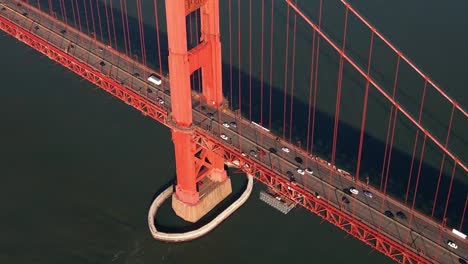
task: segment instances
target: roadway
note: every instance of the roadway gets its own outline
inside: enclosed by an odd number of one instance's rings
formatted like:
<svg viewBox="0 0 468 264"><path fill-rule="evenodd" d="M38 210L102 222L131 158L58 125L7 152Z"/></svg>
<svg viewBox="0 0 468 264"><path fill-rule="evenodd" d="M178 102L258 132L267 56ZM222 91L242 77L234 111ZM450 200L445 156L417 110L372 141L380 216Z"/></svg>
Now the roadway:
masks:
<svg viewBox="0 0 468 264"><path fill-rule="evenodd" d="M393 239L415 251L420 251L426 256L441 263L459 263L459 258L468 259L468 246L466 241L454 236L451 231L418 212L414 212L409 229L411 210L399 202L384 194L367 186L361 182L354 182L351 177L331 166L325 161L310 155L299 148L284 141L277 141L276 136L262 129L228 110L218 111L209 107L194 96L193 103L193 124L214 136L220 143L238 151L247 154L252 163L259 163L285 178L287 171L292 172L298 185L313 194L317 192L326 201ZM167 78L162 77L163 83L159 87L148 82L146 78L155 71L118 52L72 28L59 23L52 19L24 6L17 6L8 1L0 0L0 15L7 18L76 58L95 68L130 89L170 112L171 107L170 86ZM351 186L357 187L359 195L347 195L342 191ZM255 157L248 155L250 150L263 150L267 155ZM306 173L302 175L297 172L298 167L312 169L313 175ZM459 247L455 250L447 246L448 239L454 241ZM223 122L236 122L237 128L222 126ZM373 198L364 196L362 190L370 190L373 194ZM390 210L396 216L390 219L382 212ZM397 210L403 212L408 219L396 217ZM226 141L219 137L221 132L230 138ZM303 161L302 166L294 160L299 156ZM343 195L351 202L347 204L342 202ZM165 104L158 104L157 97L163 99ZM282 151L281 147L288 147L289 153ZM270 153L269 148L274 148L277 153Z"/></svg>

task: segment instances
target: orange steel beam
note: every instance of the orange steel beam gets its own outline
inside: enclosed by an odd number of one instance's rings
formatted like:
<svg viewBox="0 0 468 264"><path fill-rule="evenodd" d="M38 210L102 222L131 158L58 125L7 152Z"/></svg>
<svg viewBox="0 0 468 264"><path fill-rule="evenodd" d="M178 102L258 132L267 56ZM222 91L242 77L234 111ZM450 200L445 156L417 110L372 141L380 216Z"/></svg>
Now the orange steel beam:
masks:
<svg viewBox="0 0 468 264"><path fill-rule="evenodd" d="M267 168L244 158L240 153L226 147L200 128L196 128L194 134L197 149L204 148L228 161L240 160L242 171L253 174L260 182L281 192L281 194L295 201L308 210L341 229L369 246L400 263L432 263L424 256L420 255L384 234L380 233L365 223L358 220L320 199L316 198L306 190L296 185L290 185L288 181L277 174L272 172ZM0 16L0 29L79 75L123 101L137 109L146 115L163 124L170 127L167 121L168 113L163 109L137 94L131 90L117 83L109 77L94 69L70 55L65 53L56 47ZM251 164L250 168L243 167L247 163Z"/></svg>
<svg viewBox="0 0 468 264"><path fill-rule="evenodd" d="M222 103L221 70L221 48L219 38L219 7L218 0L197 1L175 0L165 0L169 54L169 68L171 88L172 108L171 117L175 124L172 130L172 137L175 153L177 182L176 189L176 194L180 200L188 204L196 204L199 200L199 194L197 190L197 182L214 171L224 170L224 164L219 164L219 162L201 163L199 157L196 157L195 144L193 136L192 117L192 100L190 76L193 71L202 68L202 89L204 99L211 105L217 107ZM191 12L201 7L202 27L202 42L189 52L187 45L186 15ZM204 157L213 157L210 153L198 153ZM213 58L219 58L218 63L213 63ZM219 73L215 70L219 67Z"/></svg>
<svg viewBox="0 0 468 264"><path fill-rule="evenodd" d="M350 64L374 87L400 112L404 114L414 125L428 137L447 155L454 160L454 162L466 171L468 171L467 165L457 157L436 138L431 132L427 130L422 126L421 122L418 121L407 111L387 92L365 71L344 51L329 37L308 17L302 12L297 5L291 2L291 0L284 0L298 15L302 17L307 24L308 24L335 50ZM459 105L455 103L452 99L448 98L448 100L462 112L466 115L466 112ZM401 52L397 55L403 59ZM347 8L350 8L350 4L346 4ZM374 28L373 33L378 33Z"/></svg>
<svg viewBox="0 0 468 264"><path fill-rule="evenodd" d="M202 6L208 1L206 0L185 0L185 14L187 15L194 11L198 9Z"/></svg>

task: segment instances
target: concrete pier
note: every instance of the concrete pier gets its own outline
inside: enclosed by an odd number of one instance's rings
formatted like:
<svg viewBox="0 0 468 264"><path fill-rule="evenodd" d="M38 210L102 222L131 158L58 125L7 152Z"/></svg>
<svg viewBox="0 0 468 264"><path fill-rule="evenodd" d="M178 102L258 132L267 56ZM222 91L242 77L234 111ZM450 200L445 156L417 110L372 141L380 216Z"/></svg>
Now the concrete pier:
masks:
<svg viewBox="0 0 468 264"><path fill-rule="evenodd" d="M180 242L189 241L200 237L206 234L212 230L216 227L223 221L244 204L250 196L253 188L253 175L247 175L248 181L246 189L240 197L232 204L207 224L195 230L187 232L181 233L167 233L158 231L155 225L155 217L158 209L164 201L172 195L174 191L174 187L171 185L165 190L155 199L150 207L148 215L148 223L150 231L153 237L158 240L169 242Z"/></svg>

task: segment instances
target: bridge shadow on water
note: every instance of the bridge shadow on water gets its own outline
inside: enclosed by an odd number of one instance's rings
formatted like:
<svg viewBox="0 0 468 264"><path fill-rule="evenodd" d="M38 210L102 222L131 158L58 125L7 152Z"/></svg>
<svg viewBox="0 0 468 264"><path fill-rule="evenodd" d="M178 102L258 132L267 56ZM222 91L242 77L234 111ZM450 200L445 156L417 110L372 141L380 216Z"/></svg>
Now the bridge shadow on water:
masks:
<svg viewBox="0 0 468 264"><path fill-rule="evenodd" d="M307 141L309 105L295 96L292 101L290 95L284 96L284 88L278 85L270 85L263 81L253 77L246 71L224 62L222 66L223 80L223 92L229 103L232 110L240 109L244 118L259 122L262 116L263 125L271 123L271 131L277 135L289 135L286 139L293 143ZM370 176L370 184L379 190L381 183L381 175L384 152L386 147L385 136L378 138L366 132L364 136L364 146L361 164L361 180L366 176ZM412 157L409 151L403 151L393 147L387 187L387 193L404 202ZM337 166L353 174L356 170L356 158L358 150L360 130L340 120L339 127L336 162ZM415 208L429 215L431 214L439 173L439 167L423 162L417 195ZM167 36L164 30L160 30L160 55L154 37L155 24L144 24L147 64L154 69L161 69L164 74L168 72L167 59L168 55ZM321 133L320 138L314 138L314 154L331 161L331 153L333 137L334 116L317 108L315 116L315 131L331 131L327 133ZM460 223L460 212L463 208L466 194L466 185L456 176L453 183L447 215L447 222L449 226L458 227ZM241 191L232 195L206 217L194 225L188 226L180 224L174 227L162 226L162 231L169 232L181 232L190 230L204 225L240 195ZM437 220L441 221L444 210L451 174L444 171L440 186L438 198L434 216ZM116 35L111 37L115 49L114 38L117 39L117 49L125 54L125 46L123 42L123 23L120 11L115 6L111 13L114 20ZM138 19L128 16L128 25L130 29L131 49L132 56L137 53L137 58L141 58L138 25ZM416 185L416 179L419 161L417 155L414 162L409 195L407 205L411 206ZM324 49L321 53L321 58L337 65L337 57L332 54L331 50ZM362 87L362 81L345 71L348 78L355 86ZM96 34L98 39L106 44L110 42L107 34ZM289 126L290 102L294 104L292 126ZM105 7L103 3L99 2L100 17L105 17ZM68 2L67 13L69 20L73 21L72 8ZM198 80L195 76L192 89L199 92ZM164 1L158 1L158 9L161 14L164 10ZM159 190L148 205L148 209L157 194L173 183L168 183ZM262 109L258 102L262 95L268 103L264 104ZM382 98L374 97L379 103L387 105ZM269 120L269 97L271 101L271 120ZM288 107L286 111L288 119L282 120L285 112L284 105ZM103 20L101 25L106 33L107 26ZM40 0L44 7L48 4L46 0ZM233 91L230 99L231 87L240 88ZM165 16L160 14L159 21L165 20ZM447 161L448 167L452 168L453 162ZM167 202L160 210L167 210ZM357 109L355 114L360 116L361 110ZM158 60L159 55L162 59L160 66ZM262 94L259 87L265 87ZM59 7L54 7L59 15ZM239 96L243 96L239 105ZM257 103L250 105L250 101ZM92 35L91 29L88 34ZM415 138L412 133L410 137ZM418 146L417 151L422 147Z"/></svg>

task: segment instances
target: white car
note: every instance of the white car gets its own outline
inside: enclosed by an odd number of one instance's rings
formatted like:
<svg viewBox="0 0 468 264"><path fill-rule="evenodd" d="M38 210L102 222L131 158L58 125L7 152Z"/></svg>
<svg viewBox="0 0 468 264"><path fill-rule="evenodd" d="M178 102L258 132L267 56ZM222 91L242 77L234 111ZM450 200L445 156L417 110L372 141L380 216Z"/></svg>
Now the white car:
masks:
<svg viewBox="0 0 468 264"><path fill-rule="evenodd" d="M352 194L358 195L359 193L359 191L354 187L350 187L349 190Z"/></svg>
<svg viewBox="0 0 468 264"><path fill-rule="evenodd" d="M299 174L304 175L305 173L305 171L303 169L299 168L298 167L297 171Z"/></svg>
<svg viewBox="0 0 468 264"><path fill-rule="evenodd" d="M161 105L165 104L164 103L164 100L160 97L157 97L157 102Z"/></svg>
<svg viewBox="0 0 468 264"><path fill-rule="evenodd" d="M373 198L373 193L366 190L364 190L363 193L366 197L371 198Z"/></svg>
<svg viewBox="0 0 468 264"><path fill-rule="evenodd" d="M220 137L224 140L228 140L229 139L227 135L226 137L226 135L222 133L221 135L220 133Z"/></svg>
<svg viewBox="0 0 468 264"><path fill-rule="evenodd" d="M288 153L290 152L289 148L285 147L280 148L283 149L281 150L285 152Z"/></svg>
<svg viewBox="0 0 468 264"><path fill-rule="evenodd" d="M454 249L457 249L458 247L459 246L452 241L448 240L447 244L449 244L447 245Z"/></svg>
<svg viewBox="0 0 468 264"><path fill-rule="evenodd" d="M244 152L242 152L241 155L245 157L248 155Z"/></svg>
<svg viewBox="0 0 468 264"><path fill-rule="evenodd" d="M230 126L229 123L225 122L224 121L222 125L227 128L231 127Z"/></svg>
<svg viewBox="0 0 468 264"><path fill-rule="evenodd" d="M313 174L313 172L310 168L306 168L305 171L307 173L311 175Z"/></svg>

